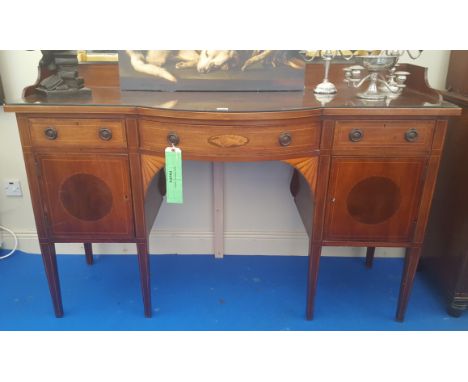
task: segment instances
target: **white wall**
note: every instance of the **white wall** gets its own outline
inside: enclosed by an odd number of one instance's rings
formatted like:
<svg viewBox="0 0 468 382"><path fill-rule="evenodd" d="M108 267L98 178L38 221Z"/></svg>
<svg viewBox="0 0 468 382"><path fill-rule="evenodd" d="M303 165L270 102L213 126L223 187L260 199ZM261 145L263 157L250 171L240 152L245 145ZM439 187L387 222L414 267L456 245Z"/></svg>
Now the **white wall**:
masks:
<svg viewBox="0 0 468 382"><path fill-rule="evenodd" d="M35 232L35 226L29 192L15 115L11 113L4 113L0 106L0 224L8 227L19 234L21 238L24 233L28 238L21 240L21 244L26 244L25 248L29 247L37 252L38 248ZM7 100L17 99L21 97L22 89L26 86L34 83L37 77L37 63L41 56L40 51L0 51L0 74L5 94ZM22 184L24 196L20 198L6 197L3 192L3 181L10 178L19 179ZM3 240L6 248L11 247L12 243L9 236L4 235ZM2 237L0 232L0 242Z"/></svg>
<svg viewBox="0 0 468 382"><path fill-rule="evenodd" d="M413 60L406 55L403 56L400 60L400 62L405 63L411 63L422 66L428 68L428 81L431 87L441 90L445 89L445 82L448 69L450 54L449 50L440 51L442 50L425 50L417 60Z"/></svg>
<svg viewBox="0 0 468 382"><path fill-rule="evenodd" d="M259 163L226 163L225 168L225 248L227 254L258 254L303 255L307 254L307 237L289 192L289 182L292 171L290 167L280 162L263 162ZM212 238L212 189L211 164L202 162L184 162L184 175L185 201L183 205L171 205L163 204L152 232L150 249L152 253L213 253ZM15 116L0 110L0 181L10 178L21 179L24 196L20 198L7 197L0 191L0 225L5 225L19 234L21 250L38 253L37 238ZM23 87L34 83L37 75L37 64L41 56L38 51L0 51L0 71L7 100L19 99ZM432 86L440 89L444 87L449 55L449 51L425 51L415 63L429 68L429 81ZM96 253L135 253L134 245L112 244L99 244L94 246ZM325 248L324 255L363 255L363 248ZM81 245L61 244L56 247L60 253L78 253L82 251ZM400 256L403 252L398 249L379 249L376 256ZM11 245L11 240L4 235L6 246Z"/></svg>

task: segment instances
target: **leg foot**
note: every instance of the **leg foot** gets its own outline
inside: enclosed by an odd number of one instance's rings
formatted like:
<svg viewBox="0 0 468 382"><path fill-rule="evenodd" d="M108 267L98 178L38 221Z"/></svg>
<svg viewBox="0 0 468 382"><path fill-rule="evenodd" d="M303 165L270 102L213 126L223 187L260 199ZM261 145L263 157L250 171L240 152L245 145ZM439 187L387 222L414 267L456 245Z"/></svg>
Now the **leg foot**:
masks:
<svg viewBox="0 0 468 382"><path fill-rule="evenodd" d="M424 272L425 268L425 264L423 260L422 262L423 259L421 259L418 264L416 272L421 273L419 272Z"/></svg>
<svg viewBox="0 0 468 382"><path fill-rule="evenodd" d="M306 316L307 320L312 320L313 316L314 308L314 302L316 290L318 274L319 265L321 252L321 246L311 246L309 253L308 279L307 284L307 293Z"/></svg>
<svg viewBox="0 0 468 382"><path fill-rule="evenodd" d="M465 304L458 304L454 302L452 302L447 308L447 313L451 316L456 318L460 317L467 308L467 305Z"/></svg>
<svg viewBox="0 0 468 382"><path fill-rule="evenodd" d="M367 248L366 257L366 263L365 263L367 268L372 268L374 257L375 251L375 247L369 247Z"/></svg>
<svg viewBox="0 0 468 382"><path fill-rule="evenodd" d="M421 253L421 248L409 248L406 250L404 270L401 283L400 290L396 319L397 321L402 322L405 314L413 284L416 271L420 257Z"/></svg>
<svg viewBox="0 0 468 382"><path fill-rule="evenodd" d="M85 254L86 258L86 262L88 265L92 265L93 263L93 258L92 243L84 243Z"/></svg>
<svg viewBox="0 0 468 382"><path fill-rule="evenodd" d="M57 265L55 247L54 243L40 243L41 252L45 270L50 292L52 299L55 315L58 318L63 317L63 310L61 294Z"/></svg>
<svg viewBox="0 0 468 382"><path fill-rule="evenodd" d="M148 243L137 243L138 260L139 264L141 285L143 298L144 308L144 313L145 317L151 317L152 315L151 297L150 280L150 268L148 247Z"/></svg>

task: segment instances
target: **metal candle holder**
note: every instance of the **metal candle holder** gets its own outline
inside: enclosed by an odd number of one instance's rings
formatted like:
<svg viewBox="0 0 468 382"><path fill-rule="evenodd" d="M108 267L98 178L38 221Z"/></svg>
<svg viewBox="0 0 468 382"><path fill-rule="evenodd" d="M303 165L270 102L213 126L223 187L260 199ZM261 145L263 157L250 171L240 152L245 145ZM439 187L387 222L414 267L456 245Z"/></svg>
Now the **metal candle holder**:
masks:
<svg viewBox="0 0 468 382"><path fill-rule="evenodd" d="M316 57L321 57L325 65L324 80L314 88L314 93L326 95L333 94L337 92L336 86L328 80L328 75L331 62L335 57L339 56L346 60L350 60L354 58L359 59L362 65L355 65L344 69L345 73L345 82L351 87L358 88L369 79L369 85L366 91L357 94L358 98L370 100L382 100L388 98L390 99L398 97L406 86L405 83L407 78L410 73L405 71L397 71L396 67L399 59L403 54L407 53L410 58L417 59L423 51L419 49L416 54L409 50L384 50L378 55L369 54L365 56L360 56L357 50L350 50L348 54L344 54L342 50L320 50L311 56L307 56L306 51L301 51L305 61L309 62L313 61ZM365 68L370 73L365 77L361 79L362 72ZM389 73L384 76L384 72Z"/></svg>
<svg viewBox="0 0 468 382"><path fill-rule="evenodd" d="M345 73L345 81L350 87L358 88L369 79L369 85L366 91L357 94L358 98L370 100L381 100L387 98L391 99L398 97L406 86L405 83L407 78L410 73L406 71L397 71L396 69L399 58L406 52L410 58L417 59L421 54L423 50L419 50L417 54L413 54L411 51L399 50L385 50L379 55L375 55L359 56L358 58L363 66L357 65L350 67L344 69ZM368 69L369 74L365 77L361 79L362 70ZM384 76L385 71L389 74Z"/></svg>
<svg viewBox="0 0 468 382"><path fill-rule="evenodd" d="M324 78L322 82L315 87L314 93L319 94L333 94L337 92L336 86L329 81L328 77L330 65L332 60L335 56L334 52L330 50L320 51L322 59L324 60L325 69Z"/></svg>
<svg viewBox="0 0 468 382"><path fill-rule="evenodd" d="M354 51L349 55L344 55L341 50L318 50L313 56L309 57L305 56L303 51L302 53L305 61L309 62L313 61L316 57L320 57L323 59L325 67L324 77L323 81L314 88L314 93L327 95L328 94L336 94L337 90L336 86L330 82L328 78L330 65L332 60L338 55L342 57L346 60L348 60L354 57Z"/></svg>
<svg viewBox="0 0 468 382"><path fill-rule="evenodd" d="M370 100L381 100L390 97L398 96L406 86L405 81L410 73L405 71L396 71L395 67L400 56L375 55L359 57L363 66L358 65L350 67L344 69L345 73L345 82L351 87L358 88L369 80L369 85L366 91L357 94L357 97ZM366 77L361 78L363 69L367 69L369 73ZM389 73L386 77L382 74L386 71Z"/></svg>

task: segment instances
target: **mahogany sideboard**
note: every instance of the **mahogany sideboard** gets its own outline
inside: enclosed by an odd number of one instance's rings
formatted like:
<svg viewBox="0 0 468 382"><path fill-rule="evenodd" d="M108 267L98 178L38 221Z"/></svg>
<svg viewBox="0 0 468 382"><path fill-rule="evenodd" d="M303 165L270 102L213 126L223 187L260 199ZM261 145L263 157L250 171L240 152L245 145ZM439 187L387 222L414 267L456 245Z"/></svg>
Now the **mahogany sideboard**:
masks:
<svg viewBox="0 0 468 382"><path fill-rule="evenodd" d="M399 322L403 320L419 259L449 117L460 115L460 108L441 100L439 94L426 86L424 68L406 65L412 73L404 93L390 102L368 102L358 99L354 89L339 87L337 95L331 100L317 99L309 87L321 79L321 65L315 73L308 68L306 90L297 92L226 93L220 92L123 92L106 76L89 75L85 83L94 90L90 98L44 98L27 91L24 98L5 106L5 110L16 113L43 260L56 316L61 318L63 311L54 242L85 242L86 260L92 264L92 242L136 242L145 316L152 315L148 243L148 235L165 194L164 150L171 142L182 148L184 160L227 161L283 161L295 168L290 188L310 239L307 290L306 317L311 320L322 246L367 246L369 263L376 246L407 247L396 317ZM337 85L343 80L340 65L332 65L331 77ZM108 71L99 66L100 72L115 72L115 66L108 64Z"/></svg>

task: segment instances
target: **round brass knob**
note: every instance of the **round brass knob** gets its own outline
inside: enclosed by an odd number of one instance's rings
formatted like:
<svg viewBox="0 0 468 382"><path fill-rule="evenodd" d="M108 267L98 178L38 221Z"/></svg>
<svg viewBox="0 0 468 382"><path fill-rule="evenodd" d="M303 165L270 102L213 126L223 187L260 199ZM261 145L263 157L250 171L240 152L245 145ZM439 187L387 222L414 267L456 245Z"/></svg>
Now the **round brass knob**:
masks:
<svg viewBox="0 0 468 382"><path fill-rule="evenodd" d="M55 140L58 136L58 134L57 130L53 127L47 127L44 131L44 133L47 139L51 140Z"/></svg>
<svg viewBox="0 0 468 382"><path fill-rule="evenodd" d="M101 128L99 131L99 136L102 140L107 141L111 140L112 138L112 132L110 129L106 128Z"/></svg>
<svg viewBox="0 0 468 382"><path fill-rule="evenodd" d="M405 137L406 141L411 142L415 142L418 138L419 135L416 129L412 128L405 132Z"/></svg>
<svg viewBox="0 0 468 382"><path fill-rule="evenodd" d="M172 132L167 135L167 140L170 144L177 145L179 144L180 140L179 136L176 133Z"/></svg>
<svg viewBox="0 0 468 382"><path fill-rule="evenodd" d="M352 129L350 133L349 132L349 137L350 141L355 142L361 141L364 136L364 134L362 130L358 129Z"/></svg>
<svg viewBox="0 0 468 382"><path fill-rule="evenodd" d="M290 145L292 141L292 137L290 133L286 132L284 132L280 134L278 140L280 145L283 146L288 146Z"/></svg>

